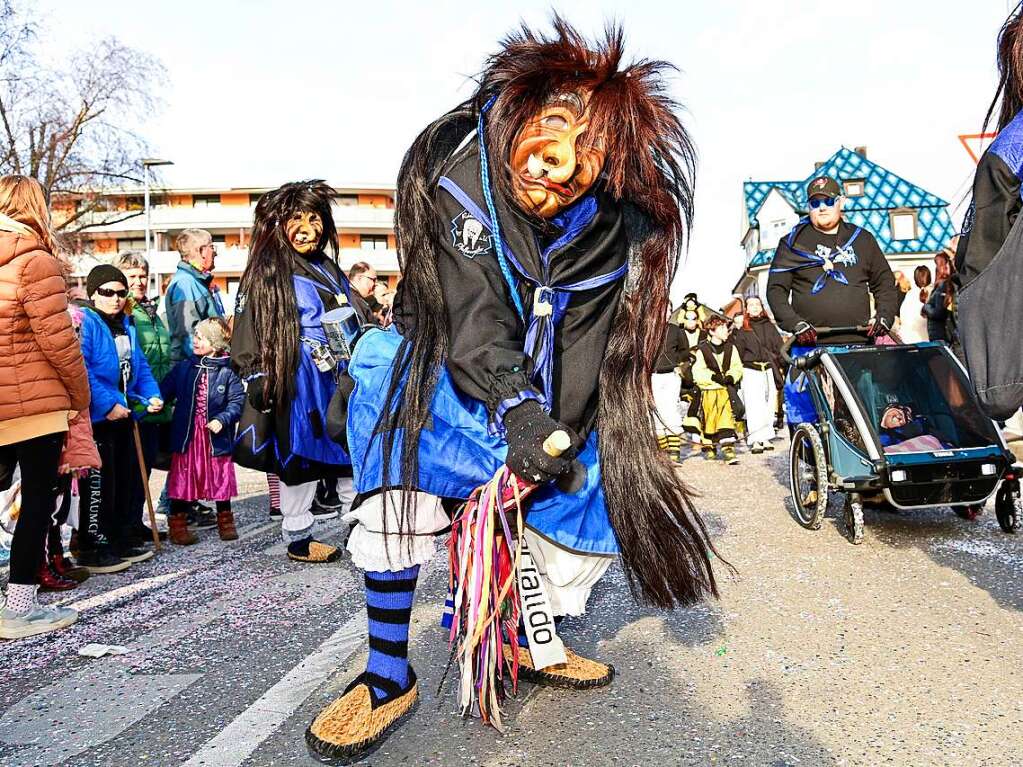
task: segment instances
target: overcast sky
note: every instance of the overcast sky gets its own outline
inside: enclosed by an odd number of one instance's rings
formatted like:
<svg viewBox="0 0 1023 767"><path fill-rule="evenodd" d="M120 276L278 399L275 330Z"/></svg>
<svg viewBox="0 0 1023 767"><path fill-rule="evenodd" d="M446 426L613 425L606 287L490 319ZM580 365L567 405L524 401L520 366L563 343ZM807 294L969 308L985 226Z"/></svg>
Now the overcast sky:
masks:
<svg viewBox="0 0 1023 767"><path fill-rule="evenodd" d="M334 184L392 183L403 152L421 127L468 95L468 80L503 34L522 20L543 25L553 6L587 34L599 31L607 18L623 21L632 55L670 60L682 71L673 84L700 152L695 224L686 265L676 284L675 295L694 288L715 305L725 299L744 268L739 246L742 180L802 178L840 146L868 146L870 158L951 202L958 223L974 166L956 136L978 131L995 84L995 37L1008 9L1006 0L937 3L932 0L833 2L737 0L502 2L372 2L181 0L170 2L41 0L37 5L48 27L46 45L54 57L108 34L157 55L169 70L163 108L145 128L153 153L176 162L163 176L170 185L270 186L304 177L323 177Z"/></svg>

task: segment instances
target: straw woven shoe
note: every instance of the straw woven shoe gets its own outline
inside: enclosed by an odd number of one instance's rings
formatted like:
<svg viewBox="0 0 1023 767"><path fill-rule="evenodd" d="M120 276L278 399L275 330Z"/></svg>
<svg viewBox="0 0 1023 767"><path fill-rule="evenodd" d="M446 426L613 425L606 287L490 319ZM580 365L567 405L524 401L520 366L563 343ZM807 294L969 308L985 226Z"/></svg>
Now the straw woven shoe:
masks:
<svg viewBox="0 0 1023 767"><path fill-rule="evenodd" d="M305 737L308 746L318 757L328 759L337 764L344 764L362 759L382 744L385 739L402 720L411 713L418 699L418 689L416 676L410 664L408 685L403 690L390 680L365 671L351 683L341 697L331 703L320 712L306 731ZM380 704L374 697L371 686L385 691L391 699Z"/></svg>
<svg viewBox="0 0 1023 767"><path fill-rule="evenodd" d="M565 647L567 662L538 670L534 667L529 649L519 647L518 651L519 657L519 679L543 686L580 690L606 686L614 680L615 670L612 666L584 658ZM505 647L505 661L511 663L510 649Z"/></svg>
<svg viewBox="0 0 1023 767"><path fill-rule="evenodd" d="M333 562L340 558L341 554L340 549L314 540L308 544L308 556L303 556L294 554L289 550L287 554L288 558L298 562L313 563L328 563Z"/></svg>

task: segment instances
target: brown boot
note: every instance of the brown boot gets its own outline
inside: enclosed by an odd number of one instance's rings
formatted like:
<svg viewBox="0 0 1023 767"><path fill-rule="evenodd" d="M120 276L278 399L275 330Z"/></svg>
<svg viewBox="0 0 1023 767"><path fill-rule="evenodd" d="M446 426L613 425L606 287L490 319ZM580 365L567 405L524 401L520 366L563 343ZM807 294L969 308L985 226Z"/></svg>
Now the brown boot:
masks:
<svg viewBox="0 0 1023 767"><path fill-rule="evenodd" d="M169 515L168 520L170 541L174 544L184 546L196 544L199 540L197 535L189 530L187 524L187 513L174 513Z"/></svg>
<svg viewBox="0 0 1023 767"><path fill-rule="evenodd" d="M226 541L238 540L238 536L232 511L230 510L217 510L217 522L219 535L221 540Z"/></svg>

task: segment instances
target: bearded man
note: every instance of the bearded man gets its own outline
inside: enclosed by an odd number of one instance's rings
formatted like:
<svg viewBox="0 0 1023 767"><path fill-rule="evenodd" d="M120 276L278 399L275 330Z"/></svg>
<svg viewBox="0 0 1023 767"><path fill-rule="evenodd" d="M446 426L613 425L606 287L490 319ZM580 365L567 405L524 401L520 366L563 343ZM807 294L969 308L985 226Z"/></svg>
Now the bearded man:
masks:
<svg viewBox="0 0 1023 767"><path fill-rule="evenodd" d="M417 679L407 660L408 625L419 568L434 553L434 536L450 525L449 512L505 464L518 476L541 486L531 497L524 531L556 616L583 614L591 589L619 553L635 593L661 608L691 603L717 590L708 555L713 549L684 484L655 440L651 376L665 333L670 285L692 212L693 150L660 75L666 64L646 61L622 68L622 33L614 28L600 44L592 44L557 17L549 38L526 28L508 37L480 75L476 94L425 128L404 158L398 182L397 235L403 275L395 305L395 331L371 330L358 342L349 370L355 384L348 411L348 437L356 469L357 506L348 518L357 523L347 544L354 563L365 571L370 650L367 668L307 729L306 741L319 756L355 758L373 748L418 699ZM567 652L567 662L539 668L522 635L517 659L520 679L580 690L605 685L615 676L612 666ZM544 441L559 429L572 435L572 449L556 458L543 450Z"/></svg>
<svg viewBox="0 0 1023 767"><path fill-rule="evenodd" d="M842 218L843 200L838 182L829 176L818 176L808 184L806 192L810 216L800 221L778 244L769 274L766 296L776 322L784 330L797 336L794 354L804 353L818 344L816 327L869 327L867 333L849 332L830 334L825 339L829 345L862 344L889 333L899 309L899 293L889 264L873 236L864 229L846 223ZM815 423L817 418L809 392L791 377L785 386L785 415L790 427L806 422Z"/></svg>

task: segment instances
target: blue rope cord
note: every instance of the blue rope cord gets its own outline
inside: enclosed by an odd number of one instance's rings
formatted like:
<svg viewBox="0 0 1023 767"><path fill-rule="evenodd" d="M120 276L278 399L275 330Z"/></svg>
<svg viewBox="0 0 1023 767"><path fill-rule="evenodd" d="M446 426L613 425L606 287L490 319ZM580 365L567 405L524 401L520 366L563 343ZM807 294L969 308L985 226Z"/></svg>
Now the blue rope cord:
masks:
<svg viewBox="0 0 1023 767"><path fill-rule="evenodd" d="M496 100L496 96L492 96L480 111L477 132L481 169L481 180L484 198L492 224L492 231L497 259L501 272L509 288L516 309L521 319L525 322L525 315L521 299L517 291L517 284L514 277L504 252L499 220L491 192L489 166L484 134L485 114Z"/></svg>

